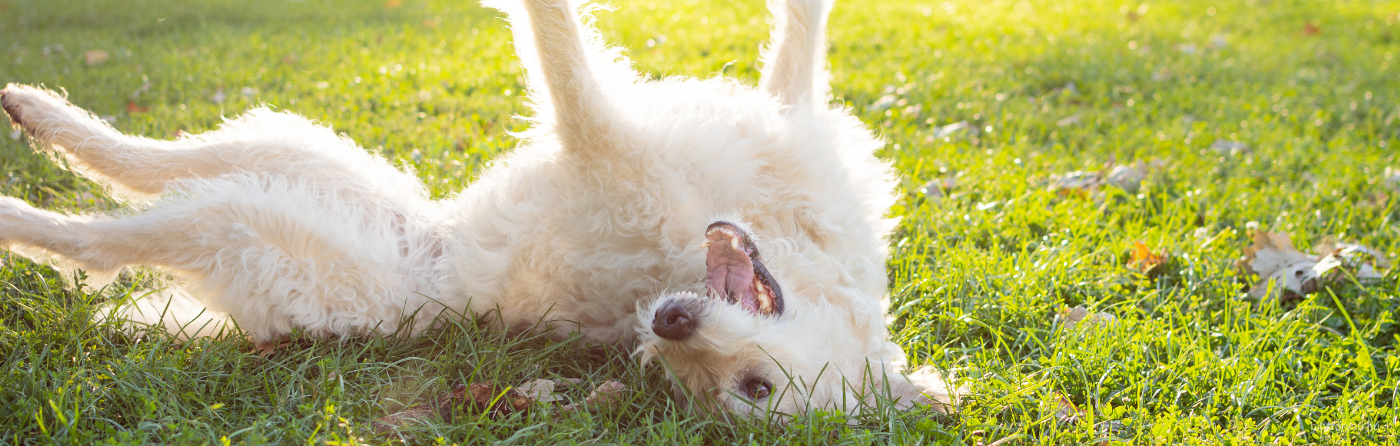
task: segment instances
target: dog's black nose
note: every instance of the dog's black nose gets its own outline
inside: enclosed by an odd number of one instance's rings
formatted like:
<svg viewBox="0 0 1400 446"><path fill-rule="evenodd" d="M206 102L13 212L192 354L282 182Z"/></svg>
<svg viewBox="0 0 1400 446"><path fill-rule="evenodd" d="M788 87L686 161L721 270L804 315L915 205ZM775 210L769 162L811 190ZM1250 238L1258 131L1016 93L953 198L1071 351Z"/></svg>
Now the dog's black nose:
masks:
<svg viewBox="0 0 1400 446"><path fill-rule="evenodd" d="M683 303L674 300L663 305L656 313L653 320L652 328L654 333L663 338L674 341L683 341L693 333L696 323L692 314Z"/></svg>

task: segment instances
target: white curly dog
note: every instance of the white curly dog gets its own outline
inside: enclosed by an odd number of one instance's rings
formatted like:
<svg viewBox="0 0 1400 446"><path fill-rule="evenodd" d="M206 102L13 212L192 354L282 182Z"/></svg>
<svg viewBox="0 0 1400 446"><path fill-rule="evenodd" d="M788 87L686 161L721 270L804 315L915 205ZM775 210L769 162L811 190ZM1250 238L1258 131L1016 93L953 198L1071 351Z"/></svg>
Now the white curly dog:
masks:
<svg viewBox="0 0 1400 446"><path fill-rule="evenodd" d="M506 12L527 79L534 116L520 146L457 196L431 202L421 181L331 130L296 115L258 108L205 134L164 141L125 135L50 91L11 83L0 94L5 112L43 150L140 207L120 216L68 215L37 209L16 198L0 197L0 244L28 256L101 274L134 264L162 267L179 276L179 283L120 309L121 316L142 323L164 322L178 336L209 336L233 321L254 341L269 342L299 329L320 336L421 331L445 310L491 320L506 329L528 329L544 318L559 337L575 332L595 343L634 342L643 361L661 361L674 382L703 407L741 414L802 413L814 408L860 412L880 400L947 410L952 392L934 371L906 371L904 351L889 339L885 318L887 236L897 221L886 216L895 198L891 167L872 155L883 143L845 109L829 106L824 29L830 5L820 0L770 0L774 39L762 52L763 69L757 90L724 78L647 81L588 24L588 7L562 0L526 0L492 5Z"/></svg>

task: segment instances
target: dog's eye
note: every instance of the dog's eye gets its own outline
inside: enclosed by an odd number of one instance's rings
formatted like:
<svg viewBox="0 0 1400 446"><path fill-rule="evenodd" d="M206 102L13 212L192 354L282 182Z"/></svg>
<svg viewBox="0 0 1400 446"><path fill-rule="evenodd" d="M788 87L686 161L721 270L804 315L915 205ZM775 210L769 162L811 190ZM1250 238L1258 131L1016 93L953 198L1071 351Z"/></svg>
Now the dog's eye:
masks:
<svg viewBox="0 0 1400 446"><path fill-rule="evenodd" d="M772 384L766 380L761 378L749 378L744 384L744 389L752 399L757 400L765 398L771 394L772 388Z"/></svg>

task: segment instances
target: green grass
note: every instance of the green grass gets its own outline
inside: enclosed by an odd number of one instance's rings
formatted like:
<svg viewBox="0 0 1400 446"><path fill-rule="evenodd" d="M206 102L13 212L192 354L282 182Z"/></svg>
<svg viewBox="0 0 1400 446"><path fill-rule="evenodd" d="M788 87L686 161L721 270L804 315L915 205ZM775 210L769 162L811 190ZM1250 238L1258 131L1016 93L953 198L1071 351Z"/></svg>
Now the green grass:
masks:
<svg viewBox="0 0 1400 446"><path fill-rule="evenodd" d="M108 287L66 285L58 272L11 254L0 254L0 443L285 443L401 440L374 436L369 421L468 381L512 383L553 376L625 382L627 402L595 412L560 415L543 409L501 420L465 417L411 429L402 437L414 443L561 442L644 443L941 443L1082 444L1102 437L1096 423L1121 422L1123 437L1145 443L1397 444L1400 394L1400 327L1395 323L1400 284L1393 269L1378 284L1337 284L1286 307L1245 296L1251 280L1233 266L1248 242L1247 222L1288 233L1304 248L1328 234L1400 253L1400 190L1382 172L1400 166L1400 2L1265 0L1120 4L1087 0L940 2L850 0L839 3L831 20L833 93L890 142L880 155L898 167L906 194L892 212L904 219L891 243L892 332L915 362L953 371L971 393L956 415L880 414L853 420L824 413L778 427L759 422L726 423L689 412L672 399L658 369L639 369L623 347L587 349L530 336L508 336L461 322L413 339L306 340L266 360L235 338L179 344L159 337L137 338L90 322L97 306L158 277L138 269ZM506 132L522 129L521 76L499 14L464 1L369 1L0 0L0 80L65 88L73 102L113 118L122 131L158 137L205 130L259 102L312 117L417 170L439 197L461 188L514 143ZM653 77L727 75L755 81L757 45L766 35L761 1L621 0L597 24ZM17 139L0 136L1 192L49 209L92 211L118 207L97 185L67 173ZM1061 196L1046 189L1050 175L1138 160L1163 163L1135 195L1111 188L1095 194ZM1119 324L1100 330L1063 330L1053 322L1056 311L1077 304L1118 315ZM1170 262L1150 276L1124 266L1135 240L1169 253ZM925 198L919 186L944 176L958 178L948 198ZM1078 423L1056 421L1059 394L1087 412ZM963 120L985 131L934 138L939 126ZM1252 150L1232 155L1210 150L1214 140L1241 140ZM83 63L86 50L105 50L111 58L98 66ZM887 109L871 107L887 93L904 102ZM566 391L574 399L585 397L587 385Z"/></svg>

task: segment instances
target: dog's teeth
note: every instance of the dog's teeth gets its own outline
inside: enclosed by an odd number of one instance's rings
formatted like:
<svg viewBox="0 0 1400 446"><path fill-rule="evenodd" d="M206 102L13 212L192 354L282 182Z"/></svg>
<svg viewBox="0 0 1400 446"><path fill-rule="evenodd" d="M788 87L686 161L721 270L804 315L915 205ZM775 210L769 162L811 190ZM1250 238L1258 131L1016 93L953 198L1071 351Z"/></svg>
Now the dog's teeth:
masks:
<svg viewBox="0 0 1400 446"><path fill-rule="evenodd" d="M731 238L730 240L730 244L733 249L738 250L740 249L739 240L736 238Z"/></svg>
<svg viewBox="0 0 1400 446"><path fill-rule="evenodd" d="M755 281L754 283L755 293L759 306L760 313L769 313L773 311L772 298L767 289L759 282Z"/></svg>
<svg viewBox="0 0 1400 446"><path fill-rule="evenodd" d="M702 248L706 248L711 247L712 243L709 239L705 239L700 246Z"/></svg>

